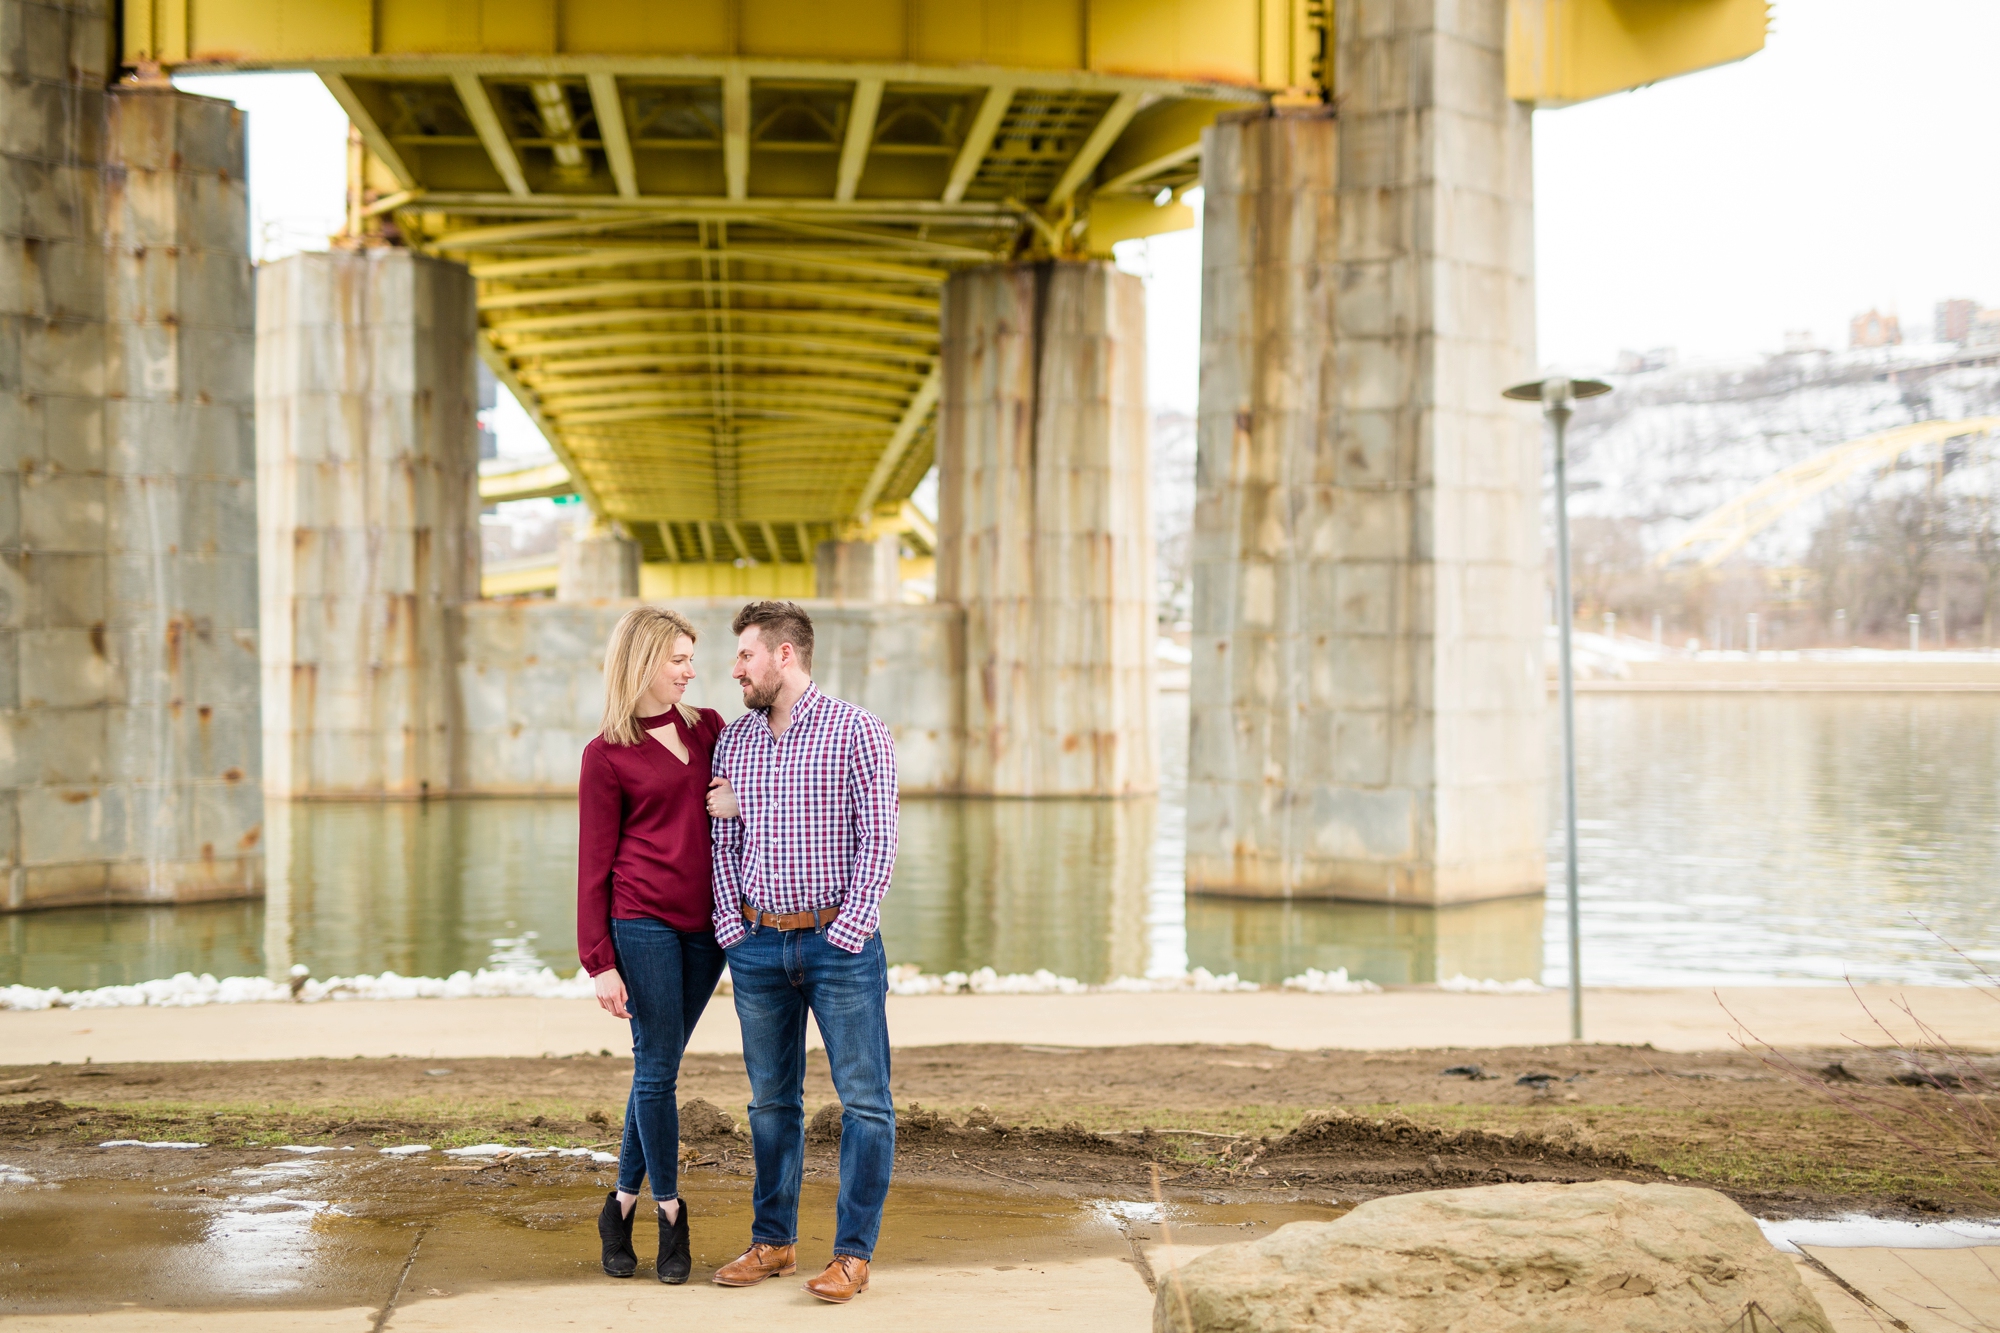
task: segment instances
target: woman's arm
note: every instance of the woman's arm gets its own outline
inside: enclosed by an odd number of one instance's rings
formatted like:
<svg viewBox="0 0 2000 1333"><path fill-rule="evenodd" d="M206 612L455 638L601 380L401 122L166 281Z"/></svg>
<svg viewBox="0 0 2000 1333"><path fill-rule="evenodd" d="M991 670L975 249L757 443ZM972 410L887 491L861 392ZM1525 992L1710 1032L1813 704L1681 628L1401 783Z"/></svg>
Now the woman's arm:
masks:
<svg viewBox="0 0 2000 1333"><path fill-rule="evenodd" d="M622 1009L623 986L615 974L616 956L610 933L611 895L611 872L617 849L623 813L622 791L613 767L600 746L594 744L584 751L579 782L579 820L577 917L578 952L583 967L600 981L599 998L603 1003L602 974L609 973L618 990Z"/></svg>

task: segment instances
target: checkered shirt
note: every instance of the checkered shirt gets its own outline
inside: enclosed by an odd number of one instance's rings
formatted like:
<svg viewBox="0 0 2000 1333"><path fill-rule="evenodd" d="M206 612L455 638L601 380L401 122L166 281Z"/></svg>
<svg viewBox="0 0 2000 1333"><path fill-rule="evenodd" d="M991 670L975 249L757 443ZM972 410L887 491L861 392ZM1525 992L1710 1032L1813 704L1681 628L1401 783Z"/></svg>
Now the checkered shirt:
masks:
<svg viewBox="0 0 2000 1333"><path fill-rule="evenodd" d="M870 712L826 695L812 684L793 706L792 721L781 738L772 736L767 710L749 710L724 729L713 750L712 773L729 781L741 808L740 819L712 820L714 924L717 942L725 949L745 938L744 901L764 912L784 914L839 906L841 915L826 930L830 941L857 954L878 928L880 902L890 882L898 845L898 795L893 741L885 724Z"/></svg>

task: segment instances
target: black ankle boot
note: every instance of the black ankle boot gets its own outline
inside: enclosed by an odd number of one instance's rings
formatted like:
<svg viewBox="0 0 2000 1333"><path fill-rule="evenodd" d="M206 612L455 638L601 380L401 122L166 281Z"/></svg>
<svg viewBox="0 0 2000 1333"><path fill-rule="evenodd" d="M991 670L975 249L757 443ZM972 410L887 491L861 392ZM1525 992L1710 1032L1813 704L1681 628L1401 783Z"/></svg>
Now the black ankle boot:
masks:
<svg viewBox="0 0 2000 1333"><path fill-rule="evenodd" d="M691 1269L688 1204L684 1198L679 1201L677 1218L670 1224L662 1211L659 1215L660 1230L656 1274L662 1283L678 1285L687 1282Z"/></svg>
<svg viewBox="0 0 2000 1333"><path fill-rule="evenodd" d="M632 1232L636 1214L636 1199L631 1214L621 1210L617 1194L614 1190L608 1194L598 1220L598 1228L602 1249L602 1266L605 1273L616 1278L629 1278L636 1272L637 1260L632 1244Z"/></svg>

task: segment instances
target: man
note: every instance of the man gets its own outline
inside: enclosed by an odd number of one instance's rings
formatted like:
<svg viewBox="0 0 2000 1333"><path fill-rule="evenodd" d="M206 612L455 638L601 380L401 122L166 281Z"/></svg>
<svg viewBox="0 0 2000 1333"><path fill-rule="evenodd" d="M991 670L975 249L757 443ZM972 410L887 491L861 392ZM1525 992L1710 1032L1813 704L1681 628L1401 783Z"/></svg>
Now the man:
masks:
<svg viewBox="0 0 2000 1333"><path fill-rule="evenodd" d="M736 618L737 656L733 672L749 710L723 730L714 750L713 773L733 787L740 814L714 822L714 933L728 960L752 1096L749 1111L755 1169L751 1246L715 1273L714 1283L735 1288L793 1272L804 1149L803 1089L807 1011L819 1025L843 1115L834 1260L804 1288L822 1300L843 1304L865 1289L892 1168L895 1136L885 1004L888 971L877 919L897 853L898 800L893 740L880 718L821 692L810 678L814 627L795 603L764 601L748 604Z"/></svg>

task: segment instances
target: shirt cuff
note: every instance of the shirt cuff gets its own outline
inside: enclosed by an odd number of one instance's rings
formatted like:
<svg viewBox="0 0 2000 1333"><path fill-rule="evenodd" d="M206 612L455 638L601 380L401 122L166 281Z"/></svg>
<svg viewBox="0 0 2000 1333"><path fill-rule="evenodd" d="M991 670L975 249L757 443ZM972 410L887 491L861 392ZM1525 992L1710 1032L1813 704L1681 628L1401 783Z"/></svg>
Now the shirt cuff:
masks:
<svg viewBox="0 0 2000 1333"><path fill-rule="evenodd" d="M745 939L746 929L739 913L726 916L718 916L715 920L715 938L719 947L727 949Z"/></svg>
<svg viewBox="0 0 2000 1333"><path fill-rule="evenodd" d="M826 937L838 947L851 954L859 954L872 936L873 932L859 933L851 926L847 918L843 916L836 919L826 930Z"/></svg>

